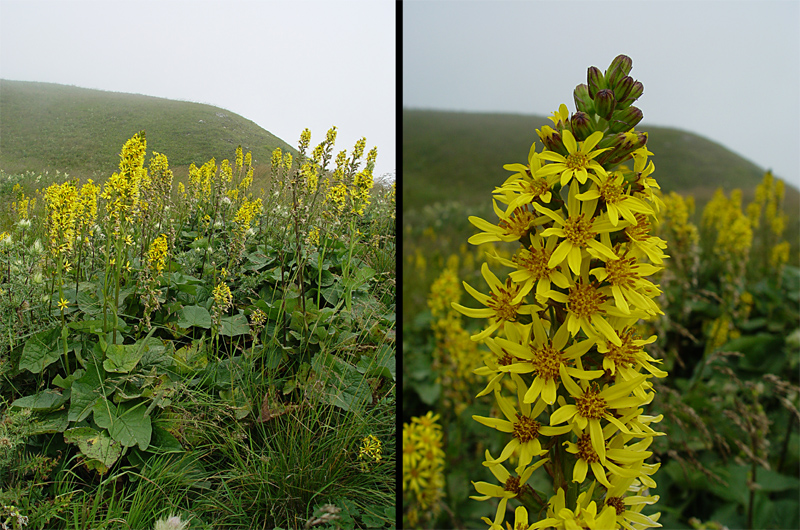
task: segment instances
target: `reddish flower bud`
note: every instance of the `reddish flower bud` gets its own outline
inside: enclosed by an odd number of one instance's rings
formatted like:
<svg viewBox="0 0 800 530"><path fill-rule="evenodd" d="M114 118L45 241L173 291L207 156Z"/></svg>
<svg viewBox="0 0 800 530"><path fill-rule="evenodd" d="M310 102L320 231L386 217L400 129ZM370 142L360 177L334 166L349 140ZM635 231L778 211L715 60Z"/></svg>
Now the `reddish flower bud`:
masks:
<svg viewBox="0 0 800 530"><path fill-rule="evenodd" d="M592 122L586 113L579 111L574 113L570 121L570 128L577 141L584 141L593 131Z"/></svg>
<svg viewBox="0 0 800 530"><path fill-rule="evenodd" d="M617 133L629 130L639 123L643 118L643 114L641 110L633 106L628 107L628 108L614 112L609 121L609 131L613 133Z"/></svg>

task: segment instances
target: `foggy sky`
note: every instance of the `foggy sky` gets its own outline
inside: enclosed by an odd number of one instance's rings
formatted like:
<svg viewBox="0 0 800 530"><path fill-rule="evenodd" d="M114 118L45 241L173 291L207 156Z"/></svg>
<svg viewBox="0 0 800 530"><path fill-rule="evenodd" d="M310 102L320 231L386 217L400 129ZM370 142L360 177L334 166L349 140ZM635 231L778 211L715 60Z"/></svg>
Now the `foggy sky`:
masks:
<svg viewBox="0 0 800 530"><path fill-rule="evenodd" d="M586 70L590 65L605 70L616 55L624 53L633 59L632 77L644 83L644 94L636 104L644 113L643 125L670 126L697 133L719 143L800 188L800 2L795 0L637 1L432 1L412 0L405 3L403 13L403 107L549 115L563 103L574 113L573 90L577 84L586 83Z"/></svg>
<svg viewBox="0 0 800 530"><path fill-rule="evenodd" d="M378 158L374 173L376 177L396 170L396 57L395 4L391 0L263 1L220 0L108 1L79 0L37 1L0 0L0 79L49 82L211 104L243 116L296 147L303 128L312 130L312 147L324 139L329 127L337 126L338 135L334 151L351 150L358 139L366 136L368 149L378 146Z"/></svg>

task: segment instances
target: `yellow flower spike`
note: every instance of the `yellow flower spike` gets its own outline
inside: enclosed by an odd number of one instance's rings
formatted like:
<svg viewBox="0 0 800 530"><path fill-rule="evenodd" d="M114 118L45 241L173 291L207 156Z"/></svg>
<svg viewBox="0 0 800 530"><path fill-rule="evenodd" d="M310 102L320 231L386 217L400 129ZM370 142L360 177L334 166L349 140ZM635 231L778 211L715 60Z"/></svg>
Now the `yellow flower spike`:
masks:
<svg viewBox="0 0 800 530"><path fill-rule="evenodd" d="M561 135L568 152L566 157L558 153L546 150L539 154L539 158L554 163L543 165L536 173L536 177L557 177L562 187L567 185L574 177L580 184L584 184L590 176L607 176L607 172L594 158L611 148L593 150L603 137L603 133L599 130L592 134L583 142L576 142L571 131L564 129Z"/></svg>

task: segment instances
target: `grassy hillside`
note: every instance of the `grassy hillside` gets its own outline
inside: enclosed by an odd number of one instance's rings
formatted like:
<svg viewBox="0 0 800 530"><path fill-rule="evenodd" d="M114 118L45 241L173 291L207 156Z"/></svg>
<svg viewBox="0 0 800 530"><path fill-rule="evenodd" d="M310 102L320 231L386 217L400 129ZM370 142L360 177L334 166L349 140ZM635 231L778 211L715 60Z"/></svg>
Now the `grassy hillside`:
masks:
<svg viewBox="0 0 800 530"><path fill-rule="evenodd" d="M289 145L251 121L228 111L209 105L138 95L103 91L46 83L0 80L0 169L10 173L32 170L57 169L71 172L88 170L111 174L118 167L120 147L135 133L144 129L147 134L148 152L155 151L167 154L172 166L185 166L193 162L200 165L212 157L233 157L234 150L239 145L252 152L255 164L268 164L273 148L291 149Z"/></svg>
<svg viewBox="0 0 800 530"><path fill-rule="evenodd" d="M505 163L524 162L532 141L538 138L534 130L550 123L546 117L505 114L467 113L403 109L403 200L412 207L456 198L470 204L483 204L494 187L502 183L509 173L501 168ZM645 126L640 128L649 133L648 147L655 154L652 158L656 166L656 176L663 190L694 194L700 203L720 185L727 190L738 187L746 191L753 189L763 177L763 170L719 144L695 134L670 128ZM787 189L787 206L799 203L797 189Z"/></svg>

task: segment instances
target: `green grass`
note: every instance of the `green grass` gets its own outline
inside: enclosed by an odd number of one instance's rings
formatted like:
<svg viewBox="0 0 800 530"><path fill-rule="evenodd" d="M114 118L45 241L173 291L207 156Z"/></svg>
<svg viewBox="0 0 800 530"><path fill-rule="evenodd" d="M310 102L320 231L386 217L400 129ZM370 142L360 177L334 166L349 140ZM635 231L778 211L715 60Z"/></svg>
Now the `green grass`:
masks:
<svg viewBox="0 0 800 530"><path fill-rule="evenodd" d="M230 156L239 144L246 151L252 151L255 165L269 164L271 152L277 147L296 153L290 145L242 116L210 105L131 94L104 91L47 83L0 80L0 168L9 174L30 171L58 170L72 173L93 171L106 176L117 170L120 148L127 139L140 130L147 130L148 152L156 151L168 155L171 166L200 165L212 157Z"/></svg>

